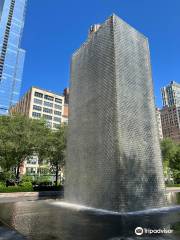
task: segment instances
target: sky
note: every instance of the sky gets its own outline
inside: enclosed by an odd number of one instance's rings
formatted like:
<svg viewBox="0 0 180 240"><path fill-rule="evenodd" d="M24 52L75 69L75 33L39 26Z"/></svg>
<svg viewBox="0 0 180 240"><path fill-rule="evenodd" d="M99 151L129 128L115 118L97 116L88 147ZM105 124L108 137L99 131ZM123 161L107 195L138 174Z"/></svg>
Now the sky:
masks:
<svg viewBox="0 0 180 240"><path fill-rule="evenodd" d="M87 38L89 28L92 24L99 23L103 23L113 12L120 17L143 34L148 37L150 46L152 69L155 97L157 106L161 108L161 97L160 88L166 85L173 80L180 83L180 0L28 0L25 25L21 46L27 51L26 55L21 94L22 95L32 86L36 86L45 89L60 93L62 93L64 88L69 85L71 56L76 49L78 49Z"/></svg>

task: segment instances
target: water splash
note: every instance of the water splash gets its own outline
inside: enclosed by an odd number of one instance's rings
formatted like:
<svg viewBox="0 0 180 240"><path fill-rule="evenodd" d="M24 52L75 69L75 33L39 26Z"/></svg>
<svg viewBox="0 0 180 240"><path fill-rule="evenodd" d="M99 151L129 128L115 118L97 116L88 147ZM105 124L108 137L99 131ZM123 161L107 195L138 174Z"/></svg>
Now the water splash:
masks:
<svg viewBox="0 0 180 240"><path fill-rule="evenodd" d="M103 214L110 215L120 215L118 216L126 215L124 216L131 215L135 215L152 214L160 213L173 212L180 212L180 206L173 206L158 208L149 209L145 210L129 212L117 212L109 210L93 208L94 207L90 207L83 205L76 204L68 202L60 201L58 201L53 202L48 203L55 206L57 206L70 209L77 211L83 211L95 213L99 215L105 215Z"/></svg>

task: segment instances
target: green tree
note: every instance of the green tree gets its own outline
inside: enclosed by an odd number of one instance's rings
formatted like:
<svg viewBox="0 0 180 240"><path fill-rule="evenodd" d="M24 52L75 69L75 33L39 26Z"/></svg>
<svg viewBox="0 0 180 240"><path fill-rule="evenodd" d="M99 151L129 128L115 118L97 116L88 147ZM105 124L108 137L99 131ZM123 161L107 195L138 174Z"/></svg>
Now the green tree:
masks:
<svg viewBox="0 0 180 240"><path fill-rule="evenodd" d="M31 155L37 152L42 148L44 140L50 131L46 125L44 121L31 119L22 115L14 115L12 116L1 116L0 119L0 166L7 171L14 167L15 167L16 171L16 178L19 179L19 172L21 163L25 160L26 157Z"/></svg>
<svg viewBox="0 0 180 240"><path fill-rule="evenodd" d="M180 145L178 145L177 148L177 150L174 156L169 162L169 166L172 171L175 182L176 183L180 183Z"/></svg>
<svg viewBox="0 0 180 240"><path fill-rule="evenodd" d="M11 134L10 129L11 121L10 117L6 116L0 116L0 166L6 171L4 172L8 172L12 169L10 168L16 164L15 159L12 153L14 148L14 144L11 139Z"/></svg>
<svg viewBox="0 0 180 240"><path fill-rule="evenodd" d="M67 126L63 125L56 130L51 132L48 137L48 141L45 144L42 158L47 158L50 164L50 169L51 173L55 174L55 184L57 187L58 183L59 177L59 172L62 171L63 168L65 164L65 156L66 142L66 138Z"/></svg>
<svg viewBox="0 0 180 240"><path fill-rule="evenodd" d="M163 160L167 160L168 161L174 157L177 151L177 146L171 139L167 138L161 141L161 148Z"/></svg>
<svg viewBox="0 0 180 240"><path fill-rule="evenodd" d="M170 139L169 140L168 138L161 141L161 148L163 160L164 174L168 181L170 180L170 176L173 175L175 182L177 178L180 170L179 168L180 166L180 146L175 143Z"/></svg>

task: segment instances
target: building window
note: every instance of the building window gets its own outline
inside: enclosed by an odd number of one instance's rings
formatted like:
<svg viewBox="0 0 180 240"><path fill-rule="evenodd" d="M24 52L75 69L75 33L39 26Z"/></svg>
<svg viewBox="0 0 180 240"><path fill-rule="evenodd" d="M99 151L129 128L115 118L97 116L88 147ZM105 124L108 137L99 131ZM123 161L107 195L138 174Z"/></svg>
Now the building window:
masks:
<svg viewBox="0 0 180 240"><path fill-rule="evenodd" d="M55 103L54 108L61 110L62 108L62 106L57 104L56 105Z"/></svg>
<svg viewBox="0 0 180 240"><path fill-rule="evenodd" d="M53 126L53 128L59 128L60 126L60 124L54 123Z"/></svg>
<svg viewBox="0 0 180 240"><path fill-rule="evenodd" d="M42 109L42 107L35 105L33 105L33 110L41 111Z"/></svg>
<svg viewBox="0 0 180 240"><path fill-rule="evenodd" d="M32 116L38 118L42 117L41 116L41 114L36 112L32 112Z"/></svg>
<svg viewBox="0 0 180 240"><path fill-rule="evenodd" d="M52 109L47 108L43 108L43 112L52 114Z"/></svg>
<svg viewBox="0 0 180 240"><path fill-rule="evenodd" d="M47 121L46 124L47 126L51 128L52 126L52 122Z"/></svg>
<svg viewBox="0 0 180 240"><path fill-rule="evenodd" d="M43 98L43 94L38 92L34 92L36 93L34 94L36 97Z"/></svg>
<svg viewBox="0 0 180 240"><path fill-rule="evenodd" d="M34 103L42 105L42 100L35 98L34 99Z"/></svg>
<svg viewBox="0 0 180 240"><path fill-rule="evenodd" d="M53 101L54 99L54 97L47 95L46 96L45 94L44 99L50 100L48 101Z"/></svg>
<svg viewBox="0 0 180 240"><path fill-rule="evenodd" d="M43 113L43 117L48 120L52 120L52 116L44 114Z"/></svg>
<svg viewBox="0 0 180 240"><path fill-rule="evenodd" d="M62 103L62 99L56 98L55 97L55 102L60 103Z"/></svg>
<svg viewBox="0 0 180 240"><path fill-rule="evenodd" d="M44 106L51 107L53 107L53 103L44 101Z"/></svg>
<svg viewBox="0 0 180 240"><path fill-rule="evenodd" d="M61 116L61 112L59 111L54 111L54 114L60 116Z"/></svg>
<svg viewBox="0 0 180 240"><path fill-rule="evenodd" d="M36 159L27 159L27 164L31 164L34 165L38 164L38 160Z"/></svg>
<svg viewBox="0 0 180 240"><path fill-rule="evenodd" d="M36 168L27 167L26 170L27 174L35 174L36 172Z"/></svg>
<svg viewBox="0 0 180 240"><path fill-rule="evenodd" d="M54 117L54 121L61 123L61 118L58 117Z"/></svg>

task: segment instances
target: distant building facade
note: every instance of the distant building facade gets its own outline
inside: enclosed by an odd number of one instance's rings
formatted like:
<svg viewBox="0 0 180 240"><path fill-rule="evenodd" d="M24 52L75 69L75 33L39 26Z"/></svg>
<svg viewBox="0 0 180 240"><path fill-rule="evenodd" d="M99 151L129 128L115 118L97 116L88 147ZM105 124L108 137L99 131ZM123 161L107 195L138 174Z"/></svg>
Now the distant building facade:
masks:
<svg viewBox="0 0 180 240"><path fill-rule="evenodd" d="M176 83L175 81L171 81L169 85L162 88L161 89L162 99L163 103L163 107L171 107L175 105L178 106L180 106L180 84Z"/></svg>
<svg viewBox="0 0 180 240"><path fill-rule="evenodd" d="M175 81L171 81L170 84L162 88L161 89L162 97L163 107L160 111L161 115L161 120L162 126L163 138L170 138L174 141L178 143L180 142L180 84L176 83Z"/></svg>
<svg viewBox="0 0 180 240"><path fill-rule="evenodd" d="M179 107L174 105L174 106L169 107L165 107L161 109L161 119L162 125L163 137L166 138L170 138L175 141L175 142L180 143L180 105Z"/></svg>
<svg viewBox="0 0 180 240"><path fill-rule="evenodd" d="M64 98L66 99L63 101L67 104L69 104L69 88L65 88L64 91Z"/></svg>
<svg viewBox="0 0 180 240"><path fill-rule="evenodd" d="M68 105L69 104L65 103L69 93L67 88L64 91L64 95L57 94L49 91L34 87L32 87L21 99L16 105L10 108L10 114L20 113L30 118L37 119L44 118L46 121L49 127L55 130L62 123L68 123ZM31 175L40 174L45 174L44 170L48 169L48 165L44 165L44 163L40 165L38 159L37 155L32 155L25 160L21 165L20 171L22 175L25 174Z"/></svg>
<svg viewBox="0 0 180 240"><path fill-rule="evenodd" d="M161 113L159 108L156 108L156 114L157 124L159 139L162 140L163 138L162 123L161 122Z"/></svg>
<svg viewBox="0 0 180 240"><path fill-rule="evenodd" d="M40 167L38 157L37 155L33 155L29 157L25 160L25 161L21 163L20 170L21 175L27 174L28 175L35 175L39 173L39 169Z"/></svg>
<svg viewBox="0 0 180 240"><path fill-rule="evenodd" d="M68 124L69 110L69 105L65 103L64 105L64 109L62 117L63 117L63 123Z"/></svg>
<svg viewBox="0 0 180 240"><path fill-rule="evenodd" d="M69 88L65 88L64 91L64 106L63 117L64 123L68 124L69 110Z"/></svg>
<svg viewBox="0 0 180 240"><path fill-rule="evenodd" d="M55 129L60 126L59 125L65 121L63 117L64 107L64 96L59 94L53 93L49 91L34 87L32 87L21 99L16 105L11 107L10 112L11 114L16 113L21 113L31 118L36 119L44 118L47 122L48 126L53 129Z"/></svg>
<svg viewBox="0 0 180 240"><path fill-rule="evenodd" d="M27 0L0 0L0 115L4 115L8 114L8 110L10 106L15 104L19 99L22 77L25 55L25 50L21 49L20 47L23 30L24 24L26 5Z"/></svg>

